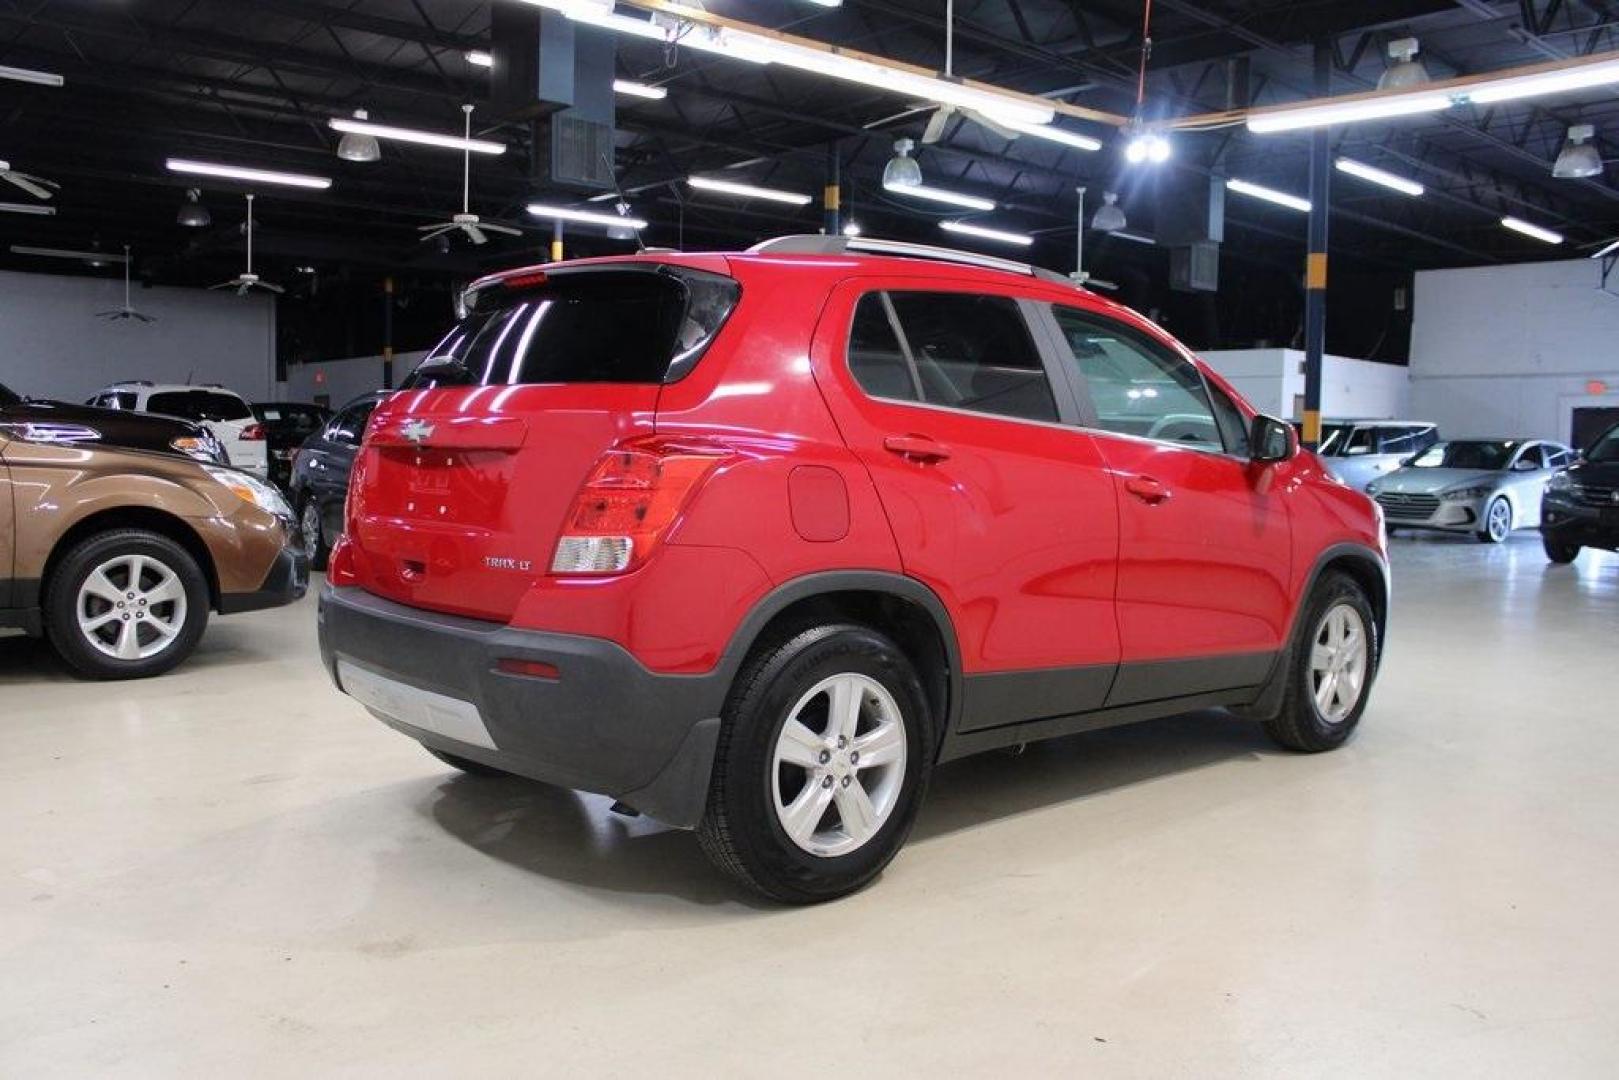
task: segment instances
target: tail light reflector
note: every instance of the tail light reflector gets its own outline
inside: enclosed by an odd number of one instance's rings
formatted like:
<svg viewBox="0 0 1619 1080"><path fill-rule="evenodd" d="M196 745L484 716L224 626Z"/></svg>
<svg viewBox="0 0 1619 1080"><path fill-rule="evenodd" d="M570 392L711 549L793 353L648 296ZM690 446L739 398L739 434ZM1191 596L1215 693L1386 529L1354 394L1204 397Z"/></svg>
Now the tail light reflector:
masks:
<svg viewBox="0 0 1619 1080"><path fill-rule="evenodd" d="M559 575L613 574L627 571L644 563L703 480L729 455L729 451L712 445L653 437L628 441L604 453L592 469L568 513L552 560L551 573Z"/></svg>

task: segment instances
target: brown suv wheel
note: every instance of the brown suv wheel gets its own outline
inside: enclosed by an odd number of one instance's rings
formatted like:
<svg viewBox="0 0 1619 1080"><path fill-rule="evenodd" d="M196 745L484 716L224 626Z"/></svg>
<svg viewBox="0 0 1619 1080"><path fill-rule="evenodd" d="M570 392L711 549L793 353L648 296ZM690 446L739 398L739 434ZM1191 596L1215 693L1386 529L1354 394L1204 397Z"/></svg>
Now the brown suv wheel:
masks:
<svg viewBox="0 0 1619 1080"><path fill-rule="evenodd" d="M155 533L134 529L119 529L88 537L68 551L55 568L48 583L44 609L46 633L62 659L83 676L102 679L124 679L154 676L170 671L193 651L208 622L210 599L207 582L193 557L174 541Z"/></svg>

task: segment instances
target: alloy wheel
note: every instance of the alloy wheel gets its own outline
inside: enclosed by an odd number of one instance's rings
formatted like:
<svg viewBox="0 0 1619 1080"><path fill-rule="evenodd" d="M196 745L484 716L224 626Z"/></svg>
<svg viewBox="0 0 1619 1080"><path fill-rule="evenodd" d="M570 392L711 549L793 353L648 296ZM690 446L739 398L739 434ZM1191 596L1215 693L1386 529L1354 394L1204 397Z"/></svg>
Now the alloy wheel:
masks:
<svg viewBox="0 0 1619 1080"><path fill-rule="evenodd" d="M1486 527L1491 538L1498 542L1505 540L1511 529L1511 509L1505 501L1499 499L1491 504L1487 512Z"/></svg>
<svg viewBox="0 0 1619 1080"><path fill-rule="evenodd" d="M305 552L312 564L318 559L322 541L320 514L315 502L311 499L305 503L300 516L300 531Z"/></svg>
<svg viewBox="0 0 1619 1080"><path fill-rule="evenodd" d="M146 660L167 650L181 634L187 618L187 600L184 584L172 568L153 556L129 554L115 557L98 565L82 582L74 605L80 632L95 649L107 656L124 661Z"/></svg>
<svg viewBox="0 0 1619 1080"><path fill-rule="evenodd" d="M1351 604L1341 603L1330 608L1322 617L1312 642L1310 662L1311 689L1316 707L1322 718L1331 724L1341 723L1351 715L1359 702L1365 687L1369 663L1367 627L1359 611Z"/></svg>
<svg viewBox="0 0 1619 1080"><path fill-rule="evenodd" d="M897 805L905 777L907 737L902 714L891 693L875 680L862 674L844 673L826 678L808 690L790 711L777 738L771 763L771 790L778 821L795 846L814 855L826 857L845 855L861 847L880 831Z"/></svg>

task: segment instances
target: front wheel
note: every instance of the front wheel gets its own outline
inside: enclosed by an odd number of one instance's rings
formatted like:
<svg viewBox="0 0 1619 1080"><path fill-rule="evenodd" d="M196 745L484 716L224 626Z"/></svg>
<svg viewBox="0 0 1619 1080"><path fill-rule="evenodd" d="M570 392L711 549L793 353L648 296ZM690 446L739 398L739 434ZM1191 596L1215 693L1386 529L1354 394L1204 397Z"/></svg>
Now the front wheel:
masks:
<svg viewBox="0 0 1619 1080"><path fill-rule="evenodd" d="M1264 725L1271 738L1285 748L1306 752L1320 752L1341 746L1354 731L1365 708L1379 659L1376 619L1366 592L1354 579L1336 572L1324 575L1312 595L1301 624L1307 634L1292 651L1288 681L1281 711Z"/></svg>
<svg viewBox="0 0 1619 1080"><path fill-rule="evenodd" d="M721 869L752 890L781 902L805 904L834 899L859 889L882 870L902 846L914 821L931 769L933 738L926 700L912 665L890 638L863 626L835 624L812 627L753 655L740 674L726 706L707 807L698 835L705 853Z"/></svg>
<svg viewBox="0 0 1619 1080"><path fill-rule="evenodd" d="M1561 564L1568 564L1573 562L1578 556L1581 550L1581 545L1558 540L1552 533L1543 532L1542 537L1544 550L1549 560L1554 563Z"/></svg>
<svg viewBox="0 0 1619 1080"><path fill-rule="evenodd" d="M1477 534L1479 540L1484 543L1499 544L1506 540L1512 529L1512 508L1504 498L1498 497L1490 502L1486 510L1482 527Z"/></svg>
<svg viewBox="0 0 1619 1080"><path fill-rule="evenodd" d="M206 578L194 558L174 540L145 530L119 529L92 536L66 552L52 574L45 597L44 614L48 639L63 660L80 674L97 679L131 679L159 675L172 669L191 654L208 621L210 596Z"/></svg>
<svg viewBox="0 0 1619 1080"><path fill-rule="evenodd" d="M300 513L300 537L312 570L322 571L326 569L330 549L325 537L322 522L322 517L317 499L311 494L304 500Z"/></svg>

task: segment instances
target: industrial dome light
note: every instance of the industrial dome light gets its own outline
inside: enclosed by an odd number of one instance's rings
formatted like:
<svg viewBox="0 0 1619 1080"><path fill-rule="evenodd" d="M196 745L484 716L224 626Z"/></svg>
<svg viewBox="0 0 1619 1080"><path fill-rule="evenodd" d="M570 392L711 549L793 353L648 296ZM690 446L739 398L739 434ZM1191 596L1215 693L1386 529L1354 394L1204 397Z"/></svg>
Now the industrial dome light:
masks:
<svg viewBox="0 0 1619 1080"><path fill-rule="evenodd" d="M1378 83L1378 90L1404 89L1427 84L1431 78L1421 61L1416 59L1420 46L1417 38L1403 38L1390 43L1387 49L1391 64L1380 77Z"/></svg>
<svg viewBox="0 0 1619 1080"><path fill-rule="evenodd" d="M1104 205L1097 210L1092 220L1092 228L1098 231L1111 233L1124 229L1128 224L1126 216L1118 203L1118 194L1107 191L1104 195Z"/></svg>
<svg viewBox="0 0 1619 1080"><path fill-rule="evenodd" d="M1552 169L1553 177L1561 179L1581 179L1601 176L1604 171L1604 164L1597 147L1588 141L1595 136L1594 126L1589 124L1571 126L1568 130L1567 139Z"/></svg>
<svg viewBox="0 0 1619 1080"><path fill-rule="evenodd" d="M885 188L909 188L922 186L923 178L919 163L909 155L915 149L915 142L909 138L899 138L894 143L895 156L888 161L883 172L882 183Z"/></svg>
<svg viewBox="0 0 1619 1080"><path fill-rule="evenodd" d="M370 163L380 160L381 154L380 144L374 135L349 132L343 135L337 147L337 156L342 160L360 163ZM365 121L369 119L367 110L358 109L353 114L354 120Z"/></svg>
<svg viewBox="0 0 1619 1080"><path fill-rule="evenodd" d="M201 189L192 188L187 190L185 199L177 214L177 223L181 226L189 228L207 228L211 223L211 213L200 201Z"/></svg>

